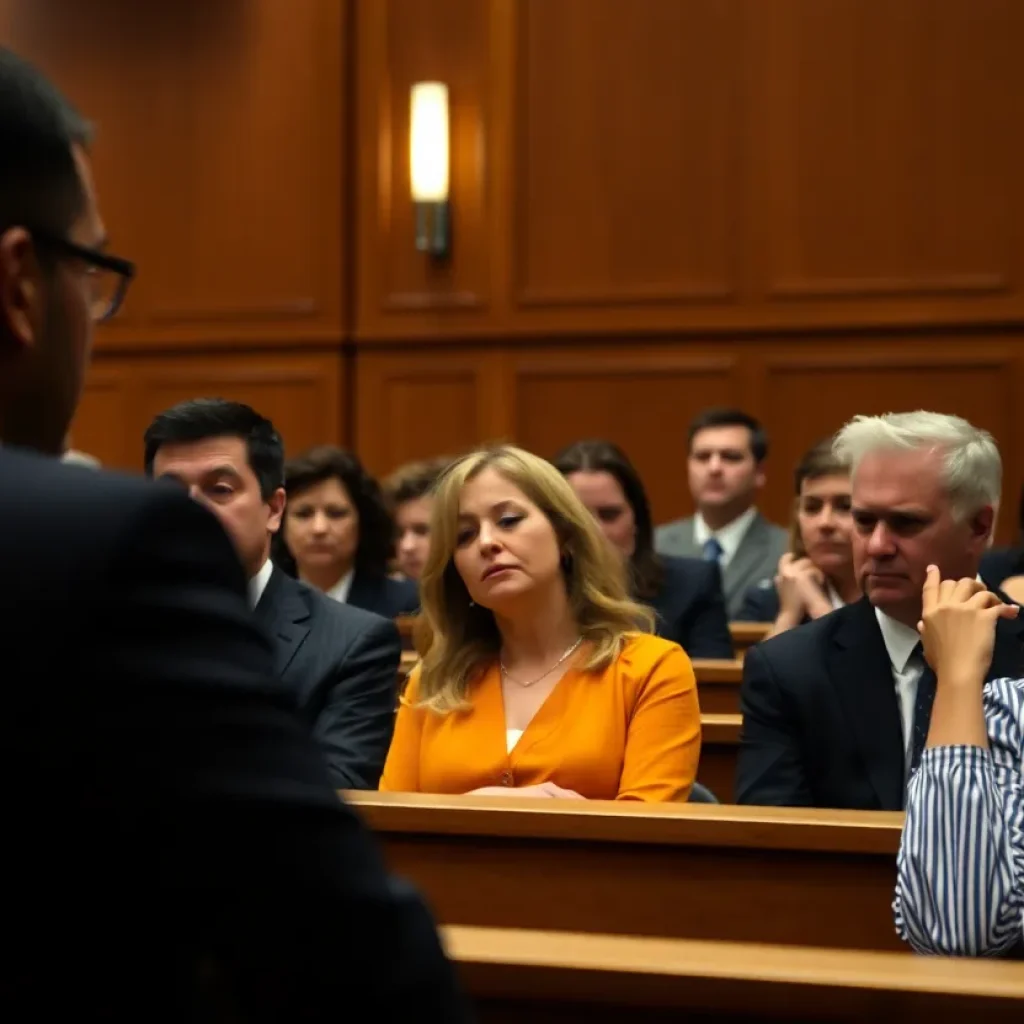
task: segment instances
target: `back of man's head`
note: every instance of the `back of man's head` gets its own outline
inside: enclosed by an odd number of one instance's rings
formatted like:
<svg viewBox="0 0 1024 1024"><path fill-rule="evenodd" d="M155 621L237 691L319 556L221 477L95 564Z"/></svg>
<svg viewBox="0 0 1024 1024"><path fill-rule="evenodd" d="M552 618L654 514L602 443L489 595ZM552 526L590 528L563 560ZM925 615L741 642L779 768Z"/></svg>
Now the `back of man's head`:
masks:
<svg viewBox="0 0 1024 1024"><path fill-rule="evenodd" d="M157 415L144 434L144 462L147 475L152 475L157 452L166 445L190 444L220 437L237 437L245 443L249 465L258 480L262 497L268 500L284 483L284 450L282 441L272 422L246 404L219 398L198 398L181 402Z"/></svg>
<svg viewBox="0 0 1024 1024"><path fill-rule="evenodd" d="M0 47L0 220L0 233L14 226L42 228L57 234L64 233L81 211L84 197L73 154L73 146L88 144L90 128L53 85L34 66L7 49Z"/></svg>

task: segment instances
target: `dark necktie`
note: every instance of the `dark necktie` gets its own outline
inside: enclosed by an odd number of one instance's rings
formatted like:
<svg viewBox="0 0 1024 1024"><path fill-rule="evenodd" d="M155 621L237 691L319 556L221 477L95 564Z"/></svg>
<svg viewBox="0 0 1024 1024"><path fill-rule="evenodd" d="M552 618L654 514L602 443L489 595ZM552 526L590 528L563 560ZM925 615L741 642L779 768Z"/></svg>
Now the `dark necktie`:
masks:
<svg viewBox="0 0 1024 1024"><path fill-rule="evenodd" d="M911 753L908 777L913 774L919 764L927 737L936 689L936 678L931 668L924 659L922 647L920 641L915 648L912 657L918 659L923 665L923 671L918 683L912 726Z"/></svg>
<svg viewBox="0 0 1024 1024"><path fill-rule="evenodd" d="M719 563L723 553L723 549L719 541L715 537L710 537L703 545L703 560Z"/></svg>

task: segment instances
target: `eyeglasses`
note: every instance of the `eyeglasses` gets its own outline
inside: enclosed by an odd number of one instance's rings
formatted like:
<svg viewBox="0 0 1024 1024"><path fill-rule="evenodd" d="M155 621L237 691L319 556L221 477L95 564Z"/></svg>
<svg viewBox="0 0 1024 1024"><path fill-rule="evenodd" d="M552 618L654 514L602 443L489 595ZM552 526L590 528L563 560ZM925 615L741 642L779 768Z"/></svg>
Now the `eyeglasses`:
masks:
<svg viewBox="0 0 1024 1024"><path fill-rule="evenodd" d="M135 265L131 261L105 253L97 249L76 244L63 237L39 229L30 229L33 238L43 245L67 257L79 260L86 264L91 294L90 310L93 321L99 323L110 320L120 308L136 271Z"/></svg>

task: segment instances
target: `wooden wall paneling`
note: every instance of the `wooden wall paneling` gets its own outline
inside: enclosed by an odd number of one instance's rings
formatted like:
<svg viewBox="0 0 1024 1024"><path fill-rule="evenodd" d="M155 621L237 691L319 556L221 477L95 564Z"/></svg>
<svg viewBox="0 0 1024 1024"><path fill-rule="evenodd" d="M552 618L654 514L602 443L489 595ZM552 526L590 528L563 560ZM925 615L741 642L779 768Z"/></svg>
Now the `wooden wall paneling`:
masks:
<svg viewBox="0 0 1024 1024"><path fill-rule="evenodd" d="M99 347L109 349L158 344L176 347L247 344L339 343L345 311L342 305L343 196L345 189L343 99L346 4L333 0L184 0L171 4L140 4L127 0L6 0L8 41L41 64L99 129L93 150L98 187L114 250L137 261L140 270L121 317L99 333Z"/></svg>
<svg viewBox="0 0 1024 1024"><path fill-rule="evenodd" d="M1015 389L1016 357L1014 347L975 337L938 340L884 339L837 341L823 349L765 355L764 405L757 412L769 429L772 443L768 486L762 505L765 512L783 523L787 519L792 498L791 471L805 450L814 442L841 427L851 416L920 409L961 415L975 425L990 431L1001 445L1007 467L1005 487L1015 506L1021 478L1016 442L1018 394ZM1005 536L1009 521L1000 522L1000 536Z"/></svg>
<svg viewBox="0 0 1024 1024"><path fill-rule="evenodd" d="M611 323L636 329L680 322L698 309L732 304L739 299L738 264L742 241L739 176L742 154L739 128L741 4L732 0L693 0L685 5L646 0L623 4L616 0L524 0L519 5L516 130L513 149L514 296L520 325L604 331Z"/></svg>
<svg viewBox="0 0 1024 1024"><path fill-rule="evenodd" d="M689 420L707 405L730 405L736 401L739 363L733 350L724 346L715 351L689 352L687 346L677 345L670 349L637 346L573 349L565 347L511 354L509 358L515 383L513 435L519 443L543 456L552 457L563 445L589 437L603 437L622 446L644 478L656 523L691 507L686 474L686 437Z"/></svg>
<svg viewBox="0 0 1024 1024"><path fill-rule="evenodd" d="M765 306L749 310L764 322L923 323L999 320L1024 315L1024 241L1019 183L1024 164L1024 143L1000 126L1021 119L1023 82L1018 55L1024 43L1024 8L1013 0L896 0L881 5L842 0L823 5L812 0L782 0L772 5L748 3L754 89L749 96L757 171L750 209L762 226L755 229L761 262L758 286Z"/></svg>
<svg viewBox="0 0 1024 1024"><path fill-rule="evenodd" d="M503 394L506 377L499 351L434 350L427 352L408 350L358 351L355 362L357 403L354 447L370 471L382 476L408 461L432 456L455 455L479 443L502 439L507 432L502 417L507 404Z"/></svg>
<svg viewBox="0 0 1024 1024"><path fill-rule="evenodd" d="M101 354L95 361L87 381L84 398L72 430L74 445L99 457L105 464L124 469L142 469L142 436L153 416L181 400L198 397L219 397L246 402L271 419L283 437L289 455L315 444L341 442L340 428L343 387L341 357L335 353L286 354L252 352L239 355L124 356L119 354Z"/></svg>
<svg viewBox="0 0 1024 1024"><path fill-rule="evenodd" d="M398 337L426 333L441 339L478 330L489 320L493 295L491 253L505 244L495 233L495 204L492 186L492 138L505 115L495 107L496 77L490 61L494 2L487 0L376 0L356 5L358 100L356 123L358 232L355 336L365 339L383 335ZM415 214L410 195L409 110L411 85L421 80L440 80L449 86L451 159L450 164L452 246L449 258L438 260L415 249Z"/></svg>

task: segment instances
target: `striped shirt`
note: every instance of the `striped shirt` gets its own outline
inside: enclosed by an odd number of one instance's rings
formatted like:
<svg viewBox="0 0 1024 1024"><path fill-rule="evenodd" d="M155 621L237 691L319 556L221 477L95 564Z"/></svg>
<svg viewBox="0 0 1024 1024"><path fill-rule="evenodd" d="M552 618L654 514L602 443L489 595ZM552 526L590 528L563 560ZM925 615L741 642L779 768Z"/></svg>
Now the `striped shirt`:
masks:
<svg viewBox="0 0 1024 1024"><path fill-rule="evenodd" d="M995 955L1009 951L1024 937L1024 680L999 679L986 684L982 696L990 748L955 746L927 748L909 785L906 820L898 860L898 878L894 909L898 934L920 952L947 955Z"/></svg>

